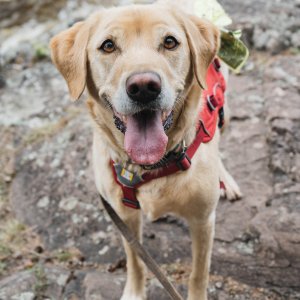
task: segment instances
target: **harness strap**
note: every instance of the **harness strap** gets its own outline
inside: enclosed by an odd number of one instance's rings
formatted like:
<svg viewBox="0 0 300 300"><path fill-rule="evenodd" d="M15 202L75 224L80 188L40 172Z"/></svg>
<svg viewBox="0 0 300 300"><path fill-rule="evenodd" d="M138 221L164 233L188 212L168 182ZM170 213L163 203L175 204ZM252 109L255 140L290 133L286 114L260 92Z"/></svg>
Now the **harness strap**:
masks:
<svg viewBox="0 0 300 300"><path fill-rule="evenodd" d="M111 166L113 173L114 178L116 183L121 187L123 193L123 197L122 201L125 206L136 209L140 209L140 205L138 200L136 196L136 188L134 188L128 187L119 182L116 171L114 167L114 163L115 162L111 161Z"/></svg>
<svg viewBox="0 0 300 300"><path fill-rule="evenodd" d="M216 58L211 64L208 69L206 79L207 85L207 89L202 91L202 97L204 101L204 105L202 109L199 114L199 117L203 122L210 135L209 137L205 137L203 141L205 143L210 141L214 135L218 126L221 128L224 124L224 112L223 108L225 99L226 83L225 79L221 71L221 66L219 60Z"/></svg>

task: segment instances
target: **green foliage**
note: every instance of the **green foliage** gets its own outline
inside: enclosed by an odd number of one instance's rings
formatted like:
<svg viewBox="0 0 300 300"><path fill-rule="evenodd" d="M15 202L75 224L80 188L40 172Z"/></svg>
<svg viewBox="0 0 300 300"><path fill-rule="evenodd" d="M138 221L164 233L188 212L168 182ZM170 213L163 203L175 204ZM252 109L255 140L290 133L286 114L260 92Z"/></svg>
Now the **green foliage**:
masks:
<svg viewBox="0 0 300 300"><path fill-rule="evenodd" d="M6 275L5 274L7 270L7 264L5 262L1 262L0 260L0 276Z"/></svg>
<svg viewBox="0 0 300 300"><path fill-rule="evenodd" d="M48 280L44 269L42 265L36 265L34 268L34 272L36 280L36 282L34 286L34 290L35 298L37 300L41 299L45 299L45 294L48 287Z"/></svg>
<svg viewBox="0 0 300 300"><path fill-rule="evenodd" d="M72 254L70 252L66 251L60 251L56 253L55 256L59 262L66 262L71 260L72 258Z"/></svg>
<svg viewBox="0 0 300 300"><path fill-rule="evenodd" d="M44 44L39 43L35 43L37 44L34 44L34 49L35 53L34 58L35 56L36 60L41 60L50 57L50 52L48 46Z"/></svg>

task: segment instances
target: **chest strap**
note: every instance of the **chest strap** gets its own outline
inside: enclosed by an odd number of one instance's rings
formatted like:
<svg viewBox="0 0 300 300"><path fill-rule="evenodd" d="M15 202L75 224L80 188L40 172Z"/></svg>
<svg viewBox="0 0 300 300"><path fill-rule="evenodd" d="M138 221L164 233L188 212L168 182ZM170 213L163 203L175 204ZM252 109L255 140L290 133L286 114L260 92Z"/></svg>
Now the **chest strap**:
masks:
<svg viewBox="0 0 300 300"><path fill-rule="evenodd" d="M153 172L146 172L140 177L140 181L132 186L127 185L120 181L117 172L116 164L112 161L111 162L112 169L115 181L121 188L123 192L123 198L122 200L124 205L135 209L139 209L140 205L138 200L136 196L136 192L139 187L155 179L171 175L180 171L184 171L188 170L191 166L191 161L194 155L204 139L208 134L203 125L200 121L200 126L195 139L193 142L186 150L179 153L177 158L172 162L168 165ZM134 176L134 174L131 175Z"/></svg>

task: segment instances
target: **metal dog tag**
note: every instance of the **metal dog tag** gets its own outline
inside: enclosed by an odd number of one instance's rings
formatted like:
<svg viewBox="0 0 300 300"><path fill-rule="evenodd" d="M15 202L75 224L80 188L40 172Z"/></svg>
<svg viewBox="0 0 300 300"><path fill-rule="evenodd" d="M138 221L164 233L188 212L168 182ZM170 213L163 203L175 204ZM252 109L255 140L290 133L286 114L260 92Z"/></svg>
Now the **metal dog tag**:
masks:
<svg viewBox="0 0 300 300"><path fill-rule="evenodd" d="M138 176L137 174L126 169L121 165L117 164L114 164L114 166L117 176L118 181L123 185L129 187L134 187L142 181L142 177Z"/></svg>

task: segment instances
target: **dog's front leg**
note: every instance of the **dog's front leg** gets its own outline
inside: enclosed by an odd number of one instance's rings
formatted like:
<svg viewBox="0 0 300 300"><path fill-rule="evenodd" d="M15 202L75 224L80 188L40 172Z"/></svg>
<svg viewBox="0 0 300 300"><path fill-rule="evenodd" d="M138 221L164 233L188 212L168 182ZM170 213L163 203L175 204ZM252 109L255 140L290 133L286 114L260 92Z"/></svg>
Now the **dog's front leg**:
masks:
<svg viewBox="0 0 300 300"><path fill-rule="evenodd" d="M207 300L207 289L209 278L209 272L211 255L213 242L214 232L214 224L215 222L214 217L209 217L205 222L194 219L189 221L190 230L192 242L192 253L193 257L192 266L192 272L190 276L189 285L189 291L188 300ZM211 215L214 216L214 213Z"/></svg>
<svg viewBox="0 0 300 300"><path fill-rule="evenodd" d="M127 278L126 283L123 294L121 300L146 300L145 291L145 278L144 265L137 255L130 246L124 238L122 238L127 258ZM141 212L129 208L123 207L118 213L122 219L141 242L142 240Z"/></svg>

